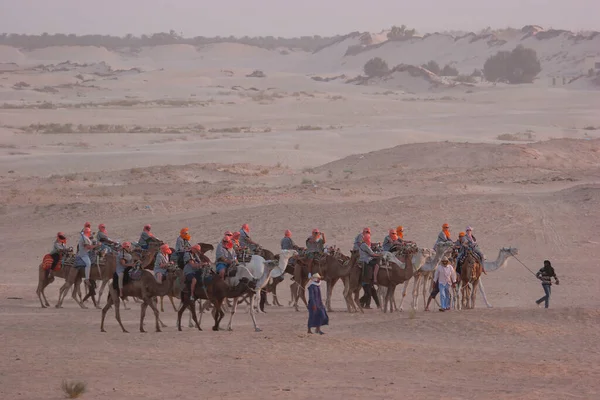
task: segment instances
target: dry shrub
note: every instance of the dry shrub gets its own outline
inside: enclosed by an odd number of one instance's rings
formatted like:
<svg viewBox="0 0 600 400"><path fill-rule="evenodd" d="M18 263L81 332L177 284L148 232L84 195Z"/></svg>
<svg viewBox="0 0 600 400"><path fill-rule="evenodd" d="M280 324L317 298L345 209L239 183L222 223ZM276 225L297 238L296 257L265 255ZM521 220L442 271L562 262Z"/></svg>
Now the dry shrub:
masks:
<svg viewBox="0 0 600 400"><path fill-rule="evenodd" d="M520 132L513 134L501 134L497 136L497 140L510 141L528 141L533 140L535 139L535 135L532 131L529 131L525 132Z"/></svg>
<svg viewBox="0 0 600 400"><path fill-rule="evenodd" d="M85 393L87 386L85 382L79 381L74 381L68 382L70 381L63 380L62 385L61 383L61 388L65 394L66 397L71 399L78 398Z"/></svg>
<svg viewBox="0 0 600 400"><path fill-rule="evenodd" d="M311 131L322 130L322 127L318 126L306 125L300 125L297 127L297 131Z"/></svg>

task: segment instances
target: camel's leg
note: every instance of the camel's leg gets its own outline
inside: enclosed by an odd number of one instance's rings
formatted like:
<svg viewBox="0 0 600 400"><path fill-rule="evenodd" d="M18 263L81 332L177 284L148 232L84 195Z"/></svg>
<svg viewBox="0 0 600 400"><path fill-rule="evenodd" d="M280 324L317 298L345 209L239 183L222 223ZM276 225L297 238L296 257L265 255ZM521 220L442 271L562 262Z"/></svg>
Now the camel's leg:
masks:
<svg viewBox="0 0 600 400"><path fill-rule="evenodd" d="M200 326L200 322L198 320L195 308L195 302L192 302L189 306L190 313L193 320L195 324L199 331L203 331L202 330Z"/></svg>
<svg viewBox="0 0 600 400"><path fill-rule="evenodd" d="M424 276L422 287L423 296L423 300L424 308L427 303L429 291L429 287L431 287L430 281L431 283L432 279L431 276L426 275L428 276Z"/></svg>
<svg viewBox="0 0 600 400"><path fill-rule="evenodd" d="M168 295L168 297L170 301L175 312L179 311L178 310L174 303L174 297L170 295Z"/></svg>
<svg viewBox="0 0 600 400"><path fill-rule="evenodd" d="M110 309L113 302L109 292L107 298L107 302L105 306L102 310L101 321L101 332L106 332L104 328L104 323L106 314L109 309Z"/></svg>
<svg viewBox="0 0 600 400"><path fill-rule="evenodd" d="M257 324L254 307L252 307L254 306L250 307L250 314L254 325L255 331L255 332L259 332L262 331L258 326ZM256 301L257 296L258 297L256 293L254 293L251 295L250 302L253 306Z"/></svg>
<svg viewBox="0 0 600 400"><path fill-rule="evenodd" d="M189 307L188 300L186 297L187 295L182 293L181 300L181 305L178 311L177 312L177 327L178 331L182 331L181 326L181 318L185 310L185 309Z"/></svg>
<svg viewBox="0 0 600 400"><path fill-rule="evenodd" d="M275 306L282 307L282 304L279 302L277 294L277 287L280 282L278 280L277 282L273 284L272 291L273 299L273 303Z"/></svg>
<svg viewBox="0 0 600 400"><path fill-rule="evenodd" d="M477 291L480 282L481 281L477 280L472 283L471 301L471 308L474 309L475 307Z"/></svg>
<svg viewBox="0 0 600 400"><path fill-rule="evenodd" d="M148 304L149 303L145 302L141 305L140 322L140 332L142 333L146 333L145 329L144 331L143 322L145 317L147 306L148 308Z"/></svg>
<svg viewBox="0 0 600 400"><path fill-rule="evenodd" d="M405 298L407 290L409 283L409 281L405 281L403 287L402 296L398 310L401 311L403 311L403 305Z"/></svg>
<svg viewBox="0 0 600 400"><path fill-rule="evenodd" d="M111 294L111 298L114 298L115 314L115 318L116 318L124 333L128 333L128 332L124 327L121 320L120 313L120 300L116 291L111 291L110 296Z"/></svg>
<svg viewBox="0 0 600 400"><path fill-rule="evenodd" d="M329 312L333 312L333 310L331 306L331 300L334 287L337 282L338 279L330 279L332 280L327 280L327 293L326 306L326 310Z"/></svg>
<svg viewBox="0 0 600 400"><path fill-rule="evenodd" d="M162 323L162 321L160 321L158 308L154 301L150 300L152 301L147 301L147 303L153 311L155 316L155 322L156 332L162 332L160 327L159 322Z"/></svg>
<svg viewBox="0 0 600 400"><path fill-rule="evenodd" d="M218 300L214 300L213 307L214 305L214 316L215 324L212 328L214 332L219 330L219 325L221 321L224 317L224 311L222 310L222 306L224 302L224 299L216 299Z"/></svg>
<svg viewBox="0 0 600 400"><path fill-rule="evenodd" d="M72 285L73 284L67 281L66 281L60 289L59 292L59 299L57 305L54 307L58 308L62 308L62 304ZM75 293L73 293L73 297L76 302L78 302L78 300L76 297Z"/></svg>
<svg viewBox="0 0 600 400"><path fill-rule="evenodd" d="M238 298L234 298L233 304L231 308L230 309L230 319L229 321L227 330L230 331L232 331L232 323L233 317L236 311L238 303ZM218 313L218 311L217 309L215 316L216 317Z"/></svg>
<svg viewBox="0 0 600 400"><path fill-rule="evenodd" d="M158 299L155 297L153 297L151 303L158 307ZM158 318L158 322L162 328L167 327L167 325L163 323L159 316ZM162 301L162 298L161 299Z"/></svg>
<svg viewBox="0 0 600 400"><path fill-rule="evenodd" d="M105 288L109 281L109 279L103 279L102 282L101 286L98 293L98 304L100 304L102 295Z"/></svg>
<svg viewBox="0 0 600 400"><path fill-rule="evenodd" d="M484 301L486 305L486 307L490 308L494 307L488 302L486 295L482 281L481 277L479 280L479 289Z"/></svg>
<svg viewBox="0 0 600 400"><path fill-rule="evenodd" d="M47 271L43 270L40 270L40 277L38 282L38 286L36 290L36 294L37 294L42 308L46 308L47 306L47 302L46 300L46 305L42 299L43 293L43 291L46 285L45 272Z"/></svg>
<svg viewBox="0 0 600 400"><path fill-rule="evenodd" d="M164 296L161 296L160 299L160 312L163 312L164 314L163 300Z"/></svg>
<svg viewBox="0 0 600 400"><path fill-rule="evenodd" d="M75 283L73 289L72 296L75 300L80 306L81 308L86 309L89 307L85 306L82 300L81 285L81 281Z"/></svg>

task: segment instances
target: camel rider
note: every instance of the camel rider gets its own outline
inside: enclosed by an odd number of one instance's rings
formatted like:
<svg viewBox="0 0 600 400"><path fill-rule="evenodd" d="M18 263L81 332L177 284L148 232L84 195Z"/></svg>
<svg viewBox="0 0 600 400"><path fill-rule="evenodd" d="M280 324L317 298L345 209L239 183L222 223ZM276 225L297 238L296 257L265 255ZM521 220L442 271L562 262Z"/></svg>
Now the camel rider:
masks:
<svg viewBox="0 0 600 400"><path fill-rule="evenodd" d="M61 255L64 255L68 251L67 244L66 246L67 240L65 234L62 232L57 232L56 238L54 242L53 247L49 254L51 255L53 261L52 262L51 267L48 273L50 277L52 272L57 265L60 259Z"/></svg>
<svg viewBox="0 0 600 400"><path fill-rule="evenodd" d="M225 236L222 240L217 246L216 251L216 272L220 275L222 279L225 279L225 273L228 267L235 265L237 261L237 257L235 252L233 248L233 243L230 236Z"/></svg>
<svg viewBox="0 0 600 400"><path fill-rule="evenodd" d="M96 238L97 242L101 244L101 248L100 249L103 254L110 252L111 248L113 245L117 244L116 242L112 240L108 237L105 224L99 224L98 229L98 233L97 231Z"/></svg>
<svg viewBox="0 0 600 400"><path fill-rule="evenodd" d="M101 245L97 244L97 245L92 244L91 237L91 229L88 227L84 228L83 232L80 236L78 247L77 255L85 264L85 282L86 286L90 286L90 282L91 262L89 252L95 249Z"/></svg>
<svg viewBox="0 0 600 400"><path fill-rule="evenodd" d="M241 248L240 239L241 235L239 231L237 231L233 233L231 237L233 243L234 249L237 253L237 251L241 250Z"/></svg>
<svg viewBox="0 0 600 400"><path fill-rule="evenodd" d="M309 279L312 275L312 268L315 258L320 254L324 253L324 248L326 241L325 234L320 232L316 227L312 232L312 234L306 241L306 252L305 256L308 261L307 263L308 275Z"/></svg>
<svg viewBox="0 0 600 400"><path fill-rule="evenodd" d="M242 248L249 248L253 251L258 245L250 238L249 234L250 230L249 226L246 222L245 224L243 224L239 232L240 233L240 237L239 241Z"/></svg>
<svg viewBox="0 0 600 400"><path fill-rule="evenodd" d="M384 238L383 245L382 247L383 251L389 251L396 245L401 243L398 236L397 231L393 229L389 229L389 235Z"/></svg>
<svg viewBox="0 0 600 400"><path fill-rule="evenodd" d="M366 234L371 234L371 232L370 228L366 227L364 228L363 228L362 232L356 236L354 242L353 251L359 251L359 249L361 245L363 242L363 235Z"/></svg>
<svg viewBox="0 0 600 400"><path fill-rule="evenodd" d="M149 224L145 225L141 234L138 244L142 249L147 250L149 246L148 240L152 238L158 240L151 231L151 226L152 225Z"/></svg>
<svg viewBox="0 0 600 400"><path fill-rule="evenodd" d="M435 243L433 249L436 250L438 244L441 243L452 242L450 235L450 228L449 224L445 223L442 226L442 230L439 234Z"/></svg>
<svg viewBox="0 0 600 400"><path fill-rule="evenodd" d="M459 249L462 245L465 240L466 233L464 232L460 232L457 240L455 243L455 248Z"/></svg>
<svg viewBox="0 0 600 400"><path fill-rule="evenodd" d="M183 269L185 265L184 258L185 253L190 250L191 246L190 242L191 236L189 233L189 228L185 227L180 230L180 234L176 240L175 250L177 258L177 265Z"/></svg>
<svg viewBox="0 0 600 400"><path fill-rule="evenodd" d="M124 242L121 247L122 247L118 263L117 264L116 271L118 279L119 295L122 299L123 295L123 282L124 278L125 268L134 266L133 259L131 253L131 242Z"/></svg>
<svg viewBox="0 0 600 400"><path fill-rule="evenodd" d="M302 248L296 245L292 238L292 233L290 230L286 230L284 234L284 238L281 241L281 249L284 250L293 250L300 251Z"/></svg>
<svg viewBox="0 0 600 400"><path fill-rule="evenodd" d="M199 256L201 252L201 248L200 245L196 244L189 249L184 255L184 261L185 265L183 270L185 277L185 282L187 286L188 282L191 286L190 296L190 300L194 302L195 298L194 295L197 282L202 279L201 268L205 266L205 263L201 262Z"/></svg>
<svg viewBox="0 0 600 400"><path fill-rule="evenodd" d="M91 224L90 222L86 222L85 221L84 226L80 233L83 234L85 229L88 228L91 230Z"/></svg>
<svg viewBox="0 0 600 400"><path fill-rule="evenodd" d="M159 284L162 283L163 278L167 276L167 269L170 264L169 256L172 252L168 244L161 245L155 261L153 272L156 280Z"/></svg>
<svg viewBox="0 0 600 400"><path fill-rule="evenodd" d="M472 233L473 229L470 225L466 229L466 234L465 239L471 244L471 248L474 253L480 258L481 265L484 273L485 273L484 264L485 257L484 256L478 245L477 241L475 237Z"/></svg>
<svg viewBox="0 0 600 400"><path fill-rule="evenodd" d="M379 268L377 263L378 259L376 259L382 255L374 252L371 248L371 235L367 233L363 235L363 242L359 248L359 261L363 268L363 275L368 281L370 284L370 267L374 267L373 276L373 280L374 284L377 284L377 275Z"/></svg>

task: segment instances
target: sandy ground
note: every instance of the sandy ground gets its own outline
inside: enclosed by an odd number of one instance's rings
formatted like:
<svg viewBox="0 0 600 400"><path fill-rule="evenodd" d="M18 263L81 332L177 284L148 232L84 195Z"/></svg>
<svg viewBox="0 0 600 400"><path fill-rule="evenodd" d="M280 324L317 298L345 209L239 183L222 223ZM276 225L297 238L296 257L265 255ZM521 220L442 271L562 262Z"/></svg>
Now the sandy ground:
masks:
<svg viewBox="0 0 600 400"><path fill-rule="evenodd" d="M62 73L14 72L1 74L0 102L22 107L0 109L0 242L2 281L0 288L0 399L59 399L62 379L78 379L88 383L86 398L148 399L179 398L336 398L501 399L598 399L600 389L598 244L597 233L600 214L600 100L598 92L537 87L453 89L443 93L382 92L381 88L315 82L304 76L284 73L263 79L224 76L218 71L179 72L166 70L95 82L101 89L65 88L53 93L11 89L20 80L37 87L64 83ZM139 307L121 313L131 334L121 334L112 311L107 316L107 334L100 333L100 311L82 310L69 298L64 309L41 309L35 295L38 265L58 230L66 232L72 244L85 220L107 224L111 238L136 240L144 223L152 223L155 234L173 244L180 228L188 225L194 239L215 243L224 232L248 222L257 241L275 252L286 227L299 243L317 226L347 254L354 236L365 226L373 228L375 241L383 240L388 228L403 224L407 237L424 247L431 247L443 222L450 222L454 234L471 224L485 254L493 260L502 246L519 247L519 259L536 272L545 258L553 261L562 285L554 286L550 310L538 309L533 302L542 295L541 284L520 264L510 258L508 266L483 277L492 309L486 309L480 297L475 310L445 313L406 312L389 314L369 309L363 316L346 313L341 286L335 288L331 324L322 338L305 334L306 311L272 307L258 317L263 333L255 333L243 306L234 319L234 332L210 332L210 316L202 322L205 331L176 332L174 311L168 305L162 318L169 326L161 333L138 334ZM122 133L60 133L26 132L30 124L122 125ZM125 106L106 102L134 98L141 102L164 98L189 100L189 105L139 104ZM288 278L278 288L285 305L289 299ZM59 282L46 289L51 302L56 302ZM30 108L38 102L51 102L56 109ZM153 128L170 129L176 133L149 133ZM522 141L498 141L500 134ZM145 327L152 332L153 320L148 315ZM142 133L126 133L136 125ZM230 89L237 85L260 90Z"/></svg>

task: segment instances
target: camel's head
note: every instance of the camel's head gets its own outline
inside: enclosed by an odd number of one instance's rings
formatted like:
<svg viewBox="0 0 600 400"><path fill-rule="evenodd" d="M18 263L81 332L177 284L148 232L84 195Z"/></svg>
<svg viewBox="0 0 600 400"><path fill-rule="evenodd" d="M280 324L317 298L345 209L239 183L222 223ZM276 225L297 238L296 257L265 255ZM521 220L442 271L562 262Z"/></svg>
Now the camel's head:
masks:
<svg viewBox="0 0 600 400"><path fill-rule="evenodd" d="M419 248L418 251L421 256L425 258L433 257L435 254L435 253L432 249L426 248Z"/></svg>
<svg viewBox="0 0 600 400"><path fill-rule="evenodd" d="M510 247L504 247L499 251L502 253L504 253L510 256L515 256L519 254L519 252L518 248Z"/></svg>
<svg viewBox="0 0 600 400"><path fill-rule="evenodd" d="M404 263L401 262L394 254L390 252L385 251L383 252L382 253L382 261L385 263L392 263L402 268L404 268Z"/></svg>
<svg viewBox="0 0 600 400"><path fill-rule="evenodd" d="M267 271L271 271L279 266L279 262L281 261L275 260L265 260L264 263L265 268Z"/></svg>
<svg viewBox="0 0 600 400"><path fill-rule="evenodd" d="M277 266L281 271L285 271L289 261L292 257L298 256L299 253L295 250L281 250L280 254L275 256L277 260L272 260L277 262Z"/></svg>

